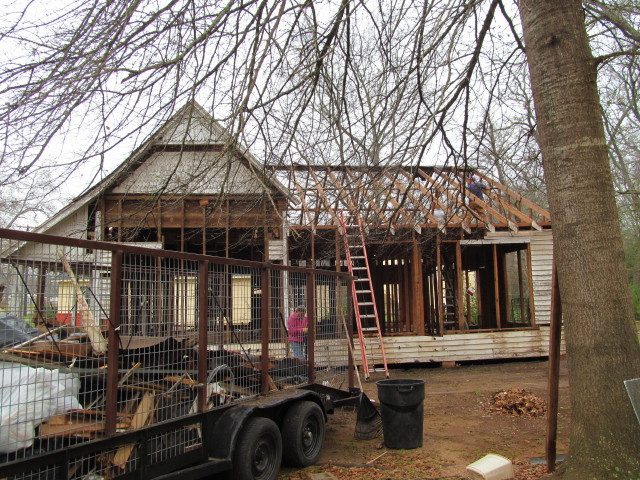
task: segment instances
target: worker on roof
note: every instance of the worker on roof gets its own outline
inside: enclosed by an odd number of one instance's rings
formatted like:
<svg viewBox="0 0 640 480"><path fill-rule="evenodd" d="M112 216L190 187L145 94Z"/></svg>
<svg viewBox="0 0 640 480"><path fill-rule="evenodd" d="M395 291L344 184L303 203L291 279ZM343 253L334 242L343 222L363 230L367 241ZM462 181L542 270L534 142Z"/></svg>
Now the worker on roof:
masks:
<svg viewBox="0 0 640 480"><path fill-rule="evenodd" d="M469 208L473 211L483 220L486 218L486 211L484 205L484 192L490 190L489 186L481 181L477 175L471 175L471 183L467 186L467 190L472 194L469 198L468 204Z"/></svg>

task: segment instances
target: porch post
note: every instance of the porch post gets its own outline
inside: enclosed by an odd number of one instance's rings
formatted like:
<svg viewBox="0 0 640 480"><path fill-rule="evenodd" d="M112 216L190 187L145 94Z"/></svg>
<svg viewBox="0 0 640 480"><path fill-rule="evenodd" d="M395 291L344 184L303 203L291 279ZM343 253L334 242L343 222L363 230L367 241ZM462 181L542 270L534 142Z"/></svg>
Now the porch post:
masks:
<svg viewBox="0 0 640 480"><path fill-rule="evenodd" d="M462 258L460 241L456 241L455 246L456 262L455 260L456 268L456 313L458 320L458 330L464 330L464 325L465 321L464 314L464 301L463 290L462 267Z"/></svg>
<svg viewBox="0 0 640 480"><path fill-rule="evenodd" d="M444 332L443 298L442 285L442 277L441 246L441 240L439 231L436 235L436 279L437 283L436 288L437 300L437 304L439 323L439 332L440 336L443 336Z"/></svg>
<svg viewBox="0 0 640 480"><path fill-rule="evenodd" d="M421 249L413 233L412 252L412 257L411 262L413 282L412 291L413 289L413 330L416 335L423 336L425 335L424 300Z"/></svg>
<svg viewBox="0 0 640 480"><path fill-rule="evenodd" d="M493 244L492 252L493 260L494 287L494 301L495 309L496 325L499 330L501 327L500 308L499 279L498 258L497 245Z"/></svg>

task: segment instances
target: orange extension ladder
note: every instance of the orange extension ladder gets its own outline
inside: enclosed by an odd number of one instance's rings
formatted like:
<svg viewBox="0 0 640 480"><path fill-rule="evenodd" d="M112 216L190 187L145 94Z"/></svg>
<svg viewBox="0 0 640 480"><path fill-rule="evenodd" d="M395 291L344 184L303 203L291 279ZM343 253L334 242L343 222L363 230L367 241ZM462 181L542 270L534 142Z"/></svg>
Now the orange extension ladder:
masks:
<svg viewBox="0 0 640 480"><path fill-rule="evenodd" d="M361 219L358 214L350 216L341 211L340 218L345 246L346 259L349 272L354 278L352 285L352 294L355 316L362 359L362 369L366 380L372 372L383 371L388 379L389 374L376 304L372 284ZM375 369L374 364L383 364L383 369Z"/></svg>

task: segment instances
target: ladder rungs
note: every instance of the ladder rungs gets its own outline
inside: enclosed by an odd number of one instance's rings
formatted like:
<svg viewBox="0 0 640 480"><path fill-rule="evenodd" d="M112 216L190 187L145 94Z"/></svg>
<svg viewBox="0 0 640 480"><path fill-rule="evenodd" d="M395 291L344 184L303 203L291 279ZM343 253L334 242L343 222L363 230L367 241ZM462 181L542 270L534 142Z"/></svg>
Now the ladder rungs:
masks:
<svg viewBox="0 0 640 480"><path fill-rule="evenodd" d="M384 368L369 368L368 371L368 373L387 372L386 371Z"/></svg>
<svg viewBox="0 0 640 480"><path fill-rule="evenodd" d="M358 302L358 305L361 306L372 306L373 304L373 302Z"/></svg>
<svg viewBox="0 0 640 480"><path fill-rule="evenodd" d="M377 327L363 327L361 330L364 332L376 332L378 331Z"/></svg>
<svg viewBox="0 0 640 480"><path fill-rule="evenodd" d="M365 281L367 282L370 280L366 277L362 277L360 278L356 278L355 277L354 282L361 282Z"/></svg>

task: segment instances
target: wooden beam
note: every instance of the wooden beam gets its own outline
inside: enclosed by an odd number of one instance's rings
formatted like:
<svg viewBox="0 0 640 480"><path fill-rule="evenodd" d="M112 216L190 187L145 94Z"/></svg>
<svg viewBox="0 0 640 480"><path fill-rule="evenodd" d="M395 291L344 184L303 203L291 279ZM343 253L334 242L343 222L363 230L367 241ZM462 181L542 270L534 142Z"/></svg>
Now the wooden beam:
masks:
<svg viewBox="0 0 640 480"><path fill-rule="evenodd" d="M542 227L534 220L523 212L518 209L509 203L509 201L505 201L498 195L497 195L491 191L484 193L493 200L493 202L499 205L513 215L519 219L518 223L523 223L538 231L543 231Z"/></svg>
<svg viewBox="0 0 640 480"><path fill-rule="evenodd" d="M505 307L504 323L508 326L511 321L511 316L510 303L511 299L509 289L509 279L507 265L507 260L505 252L501 252L502 264L502 270L503 300Z"/></svg>
<svg viewBox="0 0 640 480"><path fill-rule="evenodd" d="M413 287L413 330L416 335L424 336L425 332L424 319L425 321L424 306L423 276L422 274L422 258L420 246L416 239L414 234L411 263L412 267Z"/></svg>
<svg viewBox="0 0 640 480"><path fill-rule="evenodd" d="M518 228L516 224L502 215L489 204L483 200L477 198L478 202L484 207L491 216L495 217L505 224L507 224L510 230L517 232ZM446 175L440 170L434 167L434 169L439 175L442 178L455 188L460 190L462 197L469 197L473 195L472 193L467 190L465 185L464 187L459 183L448 175ZM486 228L491 231L495 231L494 225L484 219L477 219L485 224ZM463 198L461 203L465 203ZM488 226L491 225L491 228Z"/></svg>
<svg viewBox="0 0 640 480"><path fill-rule="evenodd" d="M439 319L439 330L440 336L444 336L444 324L443 303L442 280L442 275L441 268L442 270L441 253L441 242L440 235L436 232L436 278L437 284L436 286L438 315Z"/></svg>
<svg viewBox="0 0 640 480"><path fill-rule="evenodd" d="M516 192L512 190L508 187L495 180L488 177L476 171L475 174L490 184L492 188L496 188L506 193L510 196L514 198L519 202L525 205L534 211L542 216L544 220L550 222L551 220L550 212L542 208ZM521 215L524 215L523 211Z"/></svg>
<svg viewBox="0 0 640 480"><path fill-rule="evenodd" d="M464 313L464 303L462 271L462 258L460 241L455 243L456 267L456 292L457 300L456 304L458 323L458 330L465 330L464 326L465 322Z"/></svg>
<svg viewBox="0 0 640 480"><path fill-rule="evenodd" d="M180 251L183 252L185 251L185 242L184 238L185 236L185 221L184 223L185 215L185 202L183 198L181 201L181 212L180 231L181 235L180 236Z"/></svg>
<svg viewBox="0 0 640 480"><path fill-rule="evenodd" d="M302 213L306 217L310 227L315 231L315 229L317 222L313 218L311 214L310 210L307 204L304 191L297 181L294 174L293 180L296 190L300 196L302 207ZM301 223L303 215L300 216Z"/></svg>
<svg viewBox="0 0 640 480"><path fill-rule="evenodd" d="M104 197L101 197L100 202L101 221L100 222L101 238L98 240L105 241L106 239L106 231L108 226L106 212L106 205Z"/></svg>
<svg viewBox="0 0 640 480"><path fill-rule="evenodd" d="M206 233L206 226L207 222L206 213L206 204L201 207L202 209L202 254L206 256L206 246L207 242Z"/></svg>
<svg viewBox="0 0 640 480"><path fill-rule="evenodd" d="M412 286L410 270L407 259L405 257L399 261L399 275L401 279L402 312L403 319L403 323L405 326L407 332L411 331L415 334L416 333L413 329L413 321Z"/></svg>
<svg viewBox="0 0 640 480"><path fill-rule="evenodd" d="M341 226L341 222L332 206L329 203L326 197L324 192L324 188L321 184L319 179L315 172L309 167L309 172L315 180L318 193L320 199L329 213L333 220L335 225L339 228Z"/></svg>
<svg viewBox="0 0 640 480"><path fill-rule="evenodd" d="M501 328L500 307L499 279L498 258L497 246L498 245L494 244L492 250L493 265L494 287L494 300L495 310L496 326L499 330Z"/></svg>
<svg viewBox="0 0 640 480"><path fill-rule="evenodd" d="M421 169L418 169L418 174L428 181L432 187L436 189L440 193L445 195L450 202L454 205L458 205L459 201L456 197L450 194L447 189L443 188L442 185L438 184L431 176L426 173ZM445 207L445 211L449 212L451 216L448 215L447 217L452 219L458 223L465 232L471 233L471 229L467 221L458 215L449 208ZM439 206L444 207L444 206L438 199L437 201Z"/></svg>
<svg viewBox="0 0 640 480"><path fill-rule="evenodd" d="M463 293L466 303L466 321L468 326L471 326L471 304L470 299L471 295L468 292L470 288L469 279L469 272L468 270L464 272L465 276L465 289L466 289Z"/></svg>
<svg viewBox="0 0 640 480"><path fill-rule="evenodd" d="M433 215L428 209L425 209L421 201L415 197L409 189L409 188L402 184L397 178L393 178L389 173L385 172L385 174L389 180L393 182L400 191L410 199L414 206L415 206L422 212L429 221L437 225L438 229L444 233L446 233L446 229L444 224L435 217Z"/></svg>
<svg viewBox="0 0 640 480"><path fill-rule="evenodd" d="M118 199L118 230L117 239L118 243L123 241L122 232L123 227L122 208L122 199Z"/></svg>
<svg viewBox="0 0 640 480"><path fill-rule="evenodd" d="M531 246L531 245L527 243L527 250L528 276L529 292L530 298L529 302L530 316L530 324L533 328L536 324L535 313L534 297L533 284Z"/></svg>
<svg viewBox="0 0 640 480"><path fill-rule="evenodd" d="M369 203L370 208L374 210L378 216L381 221L381 226L389 225L389 230L393 236L395 233L395 229L394 225L392 221L386 217L377 204L370 196L367 190L355 176L348 167L346 173L356 186L358 190Z"/></svg>
<svg viewBox="0 0 640 480"><path fill-rule="evenodd" d="M262 202L263 218L262 226L263 242L263 256L262 261L269 261L269 241L270 243L267 221L267 204L264 198Z"/></svg>
<svg viewBox="0 0 640 480"><path fill-rule="evenodd" d="M525 314L524 301L523 303L524 297L524 283L522 263L522 250L517 250L516 254L517 256L518 285L519 293L520 318L522 323L524 322Z"/></svg>
<svg viewBox="0 0 640 480"><path fill-rule="evenodd" d="M411 184L413 187L418 188L422 195L416 200L421 204L423 204L422 199L426 197L428 198L428 202L431 206L432 211L436 205L442 210L446 218L450 218L462 226L464 225L463 229L469 233L470 233L470 229L464 221L464 219L460 217L446 205L441 202L437 196L433 195L433 192L428 189L423 185L416 178L412 177L410 173L403 169L399 170ZM446 233L445 224L432 214L429 218L433 217L440 230L444 233ZM436 189L440 194L440 191L437 187ZM426 173L422 172L423 175L427 175Z"/></svg>
<svg viewBox="0 0 640 480"><path fill-rule="evenodd" d="M476 290L475 294L477 298L476 302L478 310L478 328L482 328L484 322L483 313L483 295L485 290L486 290L483 286L483 281L480 277L480 270L476 270ZM483 262L486 266L487 258L486 251L484 248L482 251ZM486 273L486 267L484 270Z"/></svg>
<svg viewBox="0 0 640 480"><path fill-rule="evenodd" d="M394 207L396 213L393 214L391 218L395 216L400 213L406 218L410 219L414 229L417 233L421 233L421 229L420 225L416 221L414 216L409 214L406 210L395 198L388 194L387 199L391 202ZM387 189L378 179L374 177L370 177L371 181L377 185L381 190L385 191L391 191L391 189Z"/></svg>
<svg viewBox="0 0 640 480"><path fill-rule="evenodd" d="M340 194L337 198L343 197L346 204L351 215L359 215L358 209L353 200L350 196L342 186L336 177L331 170L327 169L327 173L328 177L338 190Z"/></svg>
<svg viewBox="0 0 640 480"><path fill-rule="evenodd" d="M162 207L160 199L158 199L157 202L156 206L157 214L157 241L162 244L163 249L164 247L164 243L162 235L163 235L162 228Z"/></svg>

